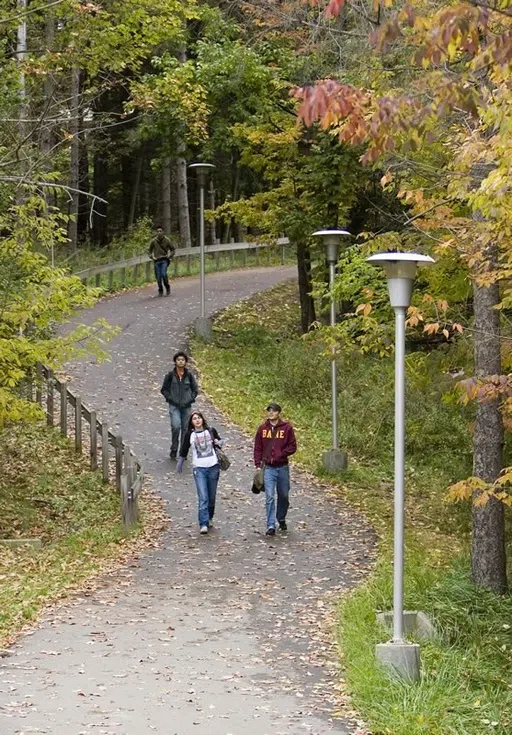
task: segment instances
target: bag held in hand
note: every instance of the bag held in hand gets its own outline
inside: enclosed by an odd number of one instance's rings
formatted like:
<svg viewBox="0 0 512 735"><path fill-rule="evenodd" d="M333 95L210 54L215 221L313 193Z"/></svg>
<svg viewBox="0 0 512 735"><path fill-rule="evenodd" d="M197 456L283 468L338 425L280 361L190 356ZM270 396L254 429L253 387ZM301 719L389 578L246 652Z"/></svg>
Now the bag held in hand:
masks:
<svg viewBox="0 0 512 735"><path fill-rule="evenodd" d="M255 473L253 478L253 482L251 490L254 494L259 494L262 490L264 486L264 480L263 476L264 472L264 467L260 467Z"/></svg>
<svg viewBox="0 0 512 735"><path fill-rule="evenodd" d="M260 468L256 471L253 478L253 482L251 490L254 494L259 494L264 488L264 473L266 462L271 455L273 445L277 435L277 430L276 432L272 431L271 439L266 448L262 460L262 464Z"/></svg>

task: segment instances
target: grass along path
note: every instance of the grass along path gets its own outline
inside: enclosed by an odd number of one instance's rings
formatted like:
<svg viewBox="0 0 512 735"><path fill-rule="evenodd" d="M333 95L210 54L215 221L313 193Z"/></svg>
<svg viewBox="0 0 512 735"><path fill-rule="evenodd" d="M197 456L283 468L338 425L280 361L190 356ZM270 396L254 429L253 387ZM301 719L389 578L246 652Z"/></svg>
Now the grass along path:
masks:
<svg viewBox="0 0 512 735"><path fill-rule="evenodd" d="M21 425L6 430L0 438L0 449L2 453L2 472L0 478L0 538L40 538L44 546L38 549L27 546L16 548L0 545L0 647L8 645L24 627L35 620L40 612L48 603L67 596L97 574L110 568L154 540L156 531L163 523L159 501L144 493L142 497L142 523L128 538L121 524L119 495L111 485L103 485L100 474L91 472L84 457L76 454L70 444L55 431L49 431L43 424Z"/></svg>
<svg viewBox="0 0 512 735"><path fill-rule="evenodd" d="M392 535L393 359L346 357L341 364L339 401L341 445L349 451L351 469L335 480L341 493L365 512L381 535L381 558L369 582L340 603L339 624L340 655L346 681L355 705L376 735L478 735L489 732L505 735L512 730L512 600L477 591L470 582L466 554L469 523L469 509L443 503L446 485L471 473L471 444L468 422L458 405L446 401L450 378L436 369L437 354L420 363L414 355L408 360L408 403L407 444L407 543L405 597L407 609L423 609L433 617L440 634L435 640L422 645L423 678L419 684L409 687L384 675L375 664L374 643L386 640L386 633L376 623L374 611L391 608L392 597L390 551ZM319 462L322 450L330 444L329 363L319 349L299 336L296 285L278 287L224 310L216 321L212 344L193 340L193 353L200 369L202 386L219 408L247 431L253 433L269 400L278 400L295 426L299 445L296 460L318 475L323 475Z"/></svg>

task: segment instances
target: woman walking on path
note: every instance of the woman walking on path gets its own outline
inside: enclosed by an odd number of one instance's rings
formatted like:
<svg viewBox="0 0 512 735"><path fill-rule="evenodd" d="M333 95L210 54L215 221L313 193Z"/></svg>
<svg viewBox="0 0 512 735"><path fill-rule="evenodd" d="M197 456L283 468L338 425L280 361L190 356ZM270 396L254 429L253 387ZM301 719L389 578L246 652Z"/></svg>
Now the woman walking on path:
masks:
<svg viewBox="0 0 512 735"><path fill-rule="evenodd" d="M182 442L179 459L177 465L177 472L182 473L183 465L190 448L192 449L192 462L193 472L198 498L198 521L201 535L208 533L214 515L215 507L216 493L220 472L220 468L215 447L221 447L223 442L215 428L209 427L202 413L198 411L193 411L190 417L187 431Z"/></svg>

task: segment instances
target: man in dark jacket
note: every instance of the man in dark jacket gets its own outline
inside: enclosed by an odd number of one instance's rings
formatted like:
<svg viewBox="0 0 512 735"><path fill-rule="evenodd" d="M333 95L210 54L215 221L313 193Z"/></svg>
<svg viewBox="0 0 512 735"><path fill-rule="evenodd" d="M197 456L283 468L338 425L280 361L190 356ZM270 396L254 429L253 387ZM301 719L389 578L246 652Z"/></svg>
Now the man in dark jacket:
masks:
<svg viewBox="0 0 512 735"><path fill-rule="evenodd" d="M281 531L287 531L286 516L289 506L289 498L290 482L288 457L294 454L297 448L295 434L291 425L281 419L281 406L276 403L270 403L267 407L267 420L258 427L254 443L254 463L257 468L264 467L263 475L266 499L267 535L274 536L276 531L276 517ZM276 490L277 492L277 511L276 508Z"/></svg>
<svg viewBox="0 0 512 735"><path fill-rule="evenodd" d="M191 371L186 368L188 357L184 352L177 352L173 358L175 368L165 375L161 391L169 405L169 410L172 435L172 441L170 451L170 458L174 460L177 456L181 429L181 442L186 433L191 412L191 406L196 399L198 392L198 384Z"/></svg>
<svg viewBox="0 0 512 735"><path fill-rule="evenodd" d="M154 270L157 283L159 296L163 296L164 285L166 290L166 295L170 295L170 287L167 272L170 261L174 256L175 249L168 237L166 237L162 227L158 226L156 229L157 234L150 242L148 250L149 257L154 261Z"/></svg>

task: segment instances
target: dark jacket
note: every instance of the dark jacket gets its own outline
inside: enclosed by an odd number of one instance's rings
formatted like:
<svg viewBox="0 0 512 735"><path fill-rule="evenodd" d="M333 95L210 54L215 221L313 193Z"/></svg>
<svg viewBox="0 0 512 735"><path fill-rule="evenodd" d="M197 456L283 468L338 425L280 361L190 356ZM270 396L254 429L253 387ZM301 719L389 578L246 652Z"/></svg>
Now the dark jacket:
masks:
<svg viewBox="0 0 512 735"><path fill-rule="evenodd" d="M180 457L186 458L190 449L191 439L192 433L195 429L189 429L186 433L183 439L180 451ZM214 441L216 439L221 441L221 438L217 431L214 427L208 427L208 431L209 431Z"/></svg>
<svg viewBox="0 0 512 735"><path fill-rule="evenodd" d="M265 465L277 467L288 464L288 457L294 454L297 448L295 435L291 424L281 420L274 428L268 419L267 421L258 428L255 438L254 447L254 463L256 467L260 467L265 457ZM267 448L272 439L272 436L276 436L269 457Z"/></svg>
<svg viewBox="0 0 512 735"><path fill-rule="evenodd" d="M168 403L179 408L187 408L195 401L198 393L198 384L192 373L185 367L183 377L180 379L175 368L165 376L161 391L162 394Z"/></svg>
<svg viewBox="0 0 512 735"><path fill-rule="evenodd" d="M149 256L153 258L154 260L169 259L174 256L175 248L169 239L169 238L164 235L160 236L158 235L152 239L149 245L148 252Z"/></svg>

